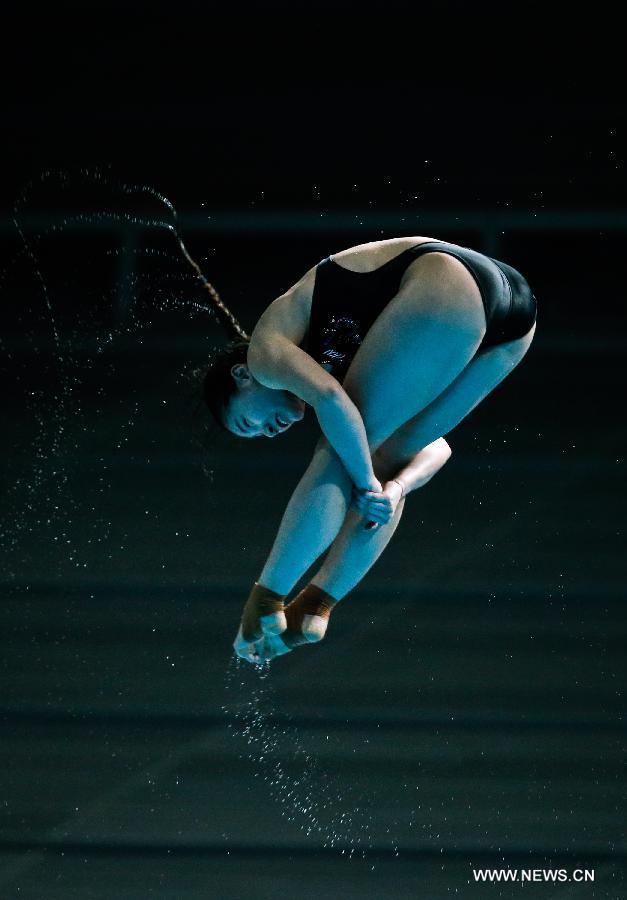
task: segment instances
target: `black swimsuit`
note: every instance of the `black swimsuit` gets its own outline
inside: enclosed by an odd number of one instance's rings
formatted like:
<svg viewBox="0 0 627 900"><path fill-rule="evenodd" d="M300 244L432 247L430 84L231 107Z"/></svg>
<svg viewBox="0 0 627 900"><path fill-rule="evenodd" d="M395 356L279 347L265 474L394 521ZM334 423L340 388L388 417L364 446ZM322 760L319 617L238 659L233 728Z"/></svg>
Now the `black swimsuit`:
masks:
<svg viewBox="0 0 627 900"><path fill-rule="evenodd" d="M411 262L425 253L440 252L454 256L462 262L473 276L480 290L485 312L487 329L478 351L521 337L529 331L536 319L536 300L524 277L510 266L467 248L441 241L429 241L409 248L370 273L348 271L329 256L317 265L308 333L301 346L339 381L343 381L351 361L369 329L390 300L397 294L403 275Z"/></svg>

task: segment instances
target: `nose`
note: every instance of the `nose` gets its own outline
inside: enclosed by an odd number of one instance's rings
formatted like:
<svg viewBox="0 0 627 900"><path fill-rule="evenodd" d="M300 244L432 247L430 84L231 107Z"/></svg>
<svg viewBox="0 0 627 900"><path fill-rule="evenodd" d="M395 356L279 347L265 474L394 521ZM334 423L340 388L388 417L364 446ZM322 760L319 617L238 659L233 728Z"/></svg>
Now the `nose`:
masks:
<svg viewBox="0 0 627 900"><path fill-rule="evenodd" d="M274 424L268 424L266 427L266 436L270 437L274 437L281 433L285 431L290 427L291 423L285 426L281 427Z"/></svg>

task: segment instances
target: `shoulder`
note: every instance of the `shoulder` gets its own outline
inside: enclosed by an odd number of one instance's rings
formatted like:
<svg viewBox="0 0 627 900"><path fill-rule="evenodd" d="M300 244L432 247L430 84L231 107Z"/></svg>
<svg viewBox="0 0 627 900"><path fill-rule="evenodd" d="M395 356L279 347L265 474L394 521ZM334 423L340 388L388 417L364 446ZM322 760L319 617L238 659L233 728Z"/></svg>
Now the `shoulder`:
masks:
<svg viewBox="0 0 627 900"><path fill-rule="evenodd" d="M316 271L316 265L306 272L301 279L284 293L271 302L261 315L255 326L251 335L251 349L255 352L255 345L262 345L279 336L285 337L297 345L303 340L308 328Z"/></svg>

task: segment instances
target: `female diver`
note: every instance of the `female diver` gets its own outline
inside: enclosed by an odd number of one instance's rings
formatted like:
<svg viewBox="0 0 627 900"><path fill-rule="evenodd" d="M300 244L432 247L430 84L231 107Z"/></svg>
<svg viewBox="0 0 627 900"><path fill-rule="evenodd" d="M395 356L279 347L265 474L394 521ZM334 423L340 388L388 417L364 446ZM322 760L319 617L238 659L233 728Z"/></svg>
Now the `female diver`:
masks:
<svg viewBox="0 0 627 900"><path fill-rule="evenodd" d="M309 465L289 501L268 559L246 602L233 648L241 658L259 664L324 636L332 608L362 579L383 551L399 523L407 494L427 484L452 454L444 437L513 370L528 350L535 332L536 300L524 277L510 266L464 247L426 237L404 237L361 244L325 258L264 310L249 339L215 294L214 305L237 338L208 371L204 381L204 400L221 425L242 438L275 437L303 418L306 403L315 411L322 433ZM318 557L331 548L314 579L285 606L284 599Z"/></svg>

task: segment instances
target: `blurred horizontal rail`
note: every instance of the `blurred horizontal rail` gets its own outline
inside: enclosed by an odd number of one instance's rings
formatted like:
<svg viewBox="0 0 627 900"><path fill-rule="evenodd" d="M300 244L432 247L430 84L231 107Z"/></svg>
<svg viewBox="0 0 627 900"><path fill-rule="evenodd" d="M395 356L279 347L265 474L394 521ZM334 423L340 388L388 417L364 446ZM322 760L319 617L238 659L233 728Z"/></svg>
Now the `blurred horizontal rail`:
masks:
<svg viewBox="0 0 627 900"><path fill-rule="evenodd" d="M149 575L144 578L119 576L108 580L83 577L71 581L67 578L57 581L33 577L27 581L10 578L0 578L0 591L15 593L32 602L46 602L47 598L66 597L83 592L101 593L104 600L113 591L119 595L129 596L147 594L151 597L170 597L174 591L185 596L186 603L195 602L206 605L208 593L219 593L241 598L242 594L250 589L249 580L242 579L206 581L199 585L197 580L183 581L178 578L176 584L155 582ZM462 589L438 587L437 594L438 600L443 602L464 598L469 602L486 597L484 588L465 585ZM595 585L594 602L600 597L622 604L624 599L624 587L609 585ZM388 593L398 598L415 599L417 586L410 578L404 583L397 579L392 588L386 588ZM568 585L568 601L590 602L590 590L587 585ZM527 585L524 590L525 603L545 604L551 589L535 590ZM360 597L377 599L381 593L381 585L372 581L359 585ZM512 589L498 595L498 603L520 604L520 596Z"/></svg>
<svg viewBox="0 0 627 900"><path fill-rule="evenodd" d="M365 234L366 239L401 234L441 235L445 238L456 232L469 232L475 235L471 243L479 250L494 258L500 258L503 235L514 232L549 232L584 233L627 230L627 210L583 210L541 209L528 211L512 210L438 209L402 210L264 210L246 209L183 213L179 214L179 231L186 237L196 234L231 236L298 236L328 233ZM122 248L119 263L119 286L116 316L118 322L126 321L130 303L129 287L134 282L137 252L145 235L173 227L173 219L165 214L159 217L112 212L69 210L20 214L18 223L11 215L0 215L0 235L14 233L17 223L24 236L68 233L112 235Z"/></svg>
<svg viewBox="0 0 627 900"><path fill-rule="evenodd" d="M381 228L400 228L405 231L413 224L422 228L446 228L467 229L491 235L510 229L529 231L551 230L570 231L587 231L595 229L627 229L627 210L578 210L542 209L536 211L440 209L398 210L375 211L344 210L340 211L298 210L228 210L211 213L180 213L181 230L189 232L260 233L294 232L313 233L331 230L350 231L360 227ZM132 232L148 230L155 226L146 221L129 222L121 218L98 218L95 212L93 221L82 217L87 214L60 210L53 213L30 213L19 217L19 227L28 232L44 230L56 225L56 229L99 232L124 231ZM0 231L12 231L16 226L12 216L0 216ZM163 223L169 224L164 215Z"/></svg>
<svg viewBox="0 0 627 900"><path fill-rule="evenodd" d="M457 858L467 862L470 857L474 860L503 860L504 851L509 861L520 859L528 862L531 855L540 855L552 860L580 860L585 855L586 863L627 859L627 852L621 849L601 850L595 847L586 848L579 845L571 851L562 847L508 847L506 851L499 848L491 850L473 845L439 848L431 846L393 847L373 846L364 851L337 843L332 847L276 846L272 844L199 843L145 842L121 841L109 842L75 841L53 838L40 841L0 840L0 851L14 850L103 855L133 855L223 857L228 855L243 858L260 856L276 858L278 864L287 858L309 859L313 858L334 859L341 855L361 857L363 852L368 859L381 861L388 860L397 861L399 857L415 860Z"/></svg>
<svg viewBox="0 0 627 900"><path fill-rule="evenodd" d="M578 333L543 332L534 337L533 354L591 356L611 353L623 355L627 347L627 334L620 331L623 321L621 317L613 331L596 334L589 331ZM208 339L206 335L199 336L187 333L178 333L174 336L149 334L142 336L142 354L180 359L183 354L204 353L207 348ZM100 339L86 335L73 335L71 347L73 357L85 356L92 359L97 352L108 358L137 357L137 335L116 335L115 345L103 348ZM59 346L52 337L46 334L38 334L36 346L31 335L4 330L2 334L2 346L13 354L22 354L26 356L57 355Z"/></svg>
<svg viewBox="0 0 627 900"><path fill-rule="evenodd" d="M380 710L375 714L334 714L328 711L315 717L303 715L263 714L263 725L272 728L284 728L291 727L324 731L329 728L354 732L359 729L371 729L374 724L379 732L389 730L415 731L423 729L429 731L434 728L455 730L512 732L537 731L624 734L627 730L627 721L606 718L541 716L514 718L509 716L487 715L465 716L446 714L441 715L408 713L404 716ZM181 710L179 705L126 706L101 710L84 707L64 709L22 704L18 706L4 705L0 708L0 719L6 726L10 723L50 724L105 723L110 725L132 723L159 727L166 725L192 726L201 730L220 728L230 725L241 726L241 718L226 714L209 713L203 708Z"/></svg>

